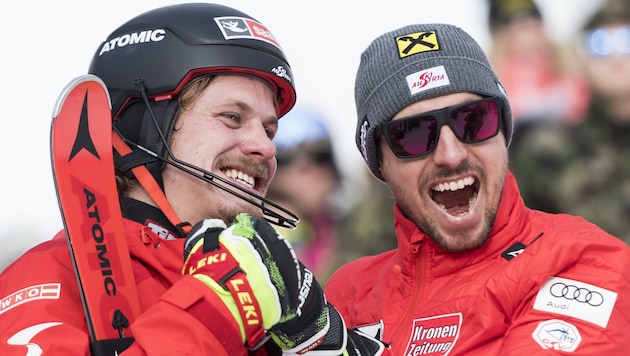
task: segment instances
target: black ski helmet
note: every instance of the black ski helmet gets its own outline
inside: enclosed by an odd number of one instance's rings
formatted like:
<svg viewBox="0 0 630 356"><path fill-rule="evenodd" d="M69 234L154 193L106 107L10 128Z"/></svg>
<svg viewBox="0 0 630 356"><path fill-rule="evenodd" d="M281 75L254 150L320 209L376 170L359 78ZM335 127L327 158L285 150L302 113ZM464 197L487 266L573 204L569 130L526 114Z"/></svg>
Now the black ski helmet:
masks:
<svg viewBox="0 0 630 356"><path fill-rule="evenodd" d="M106 85L111 97L114 125L124 138L163 156L166 152L160 135L168 140L178 109L177 100L172 100L185 86L198 77L216 74L243 74L255 76L267 82L277 94L279 118L287 113L295 104L296 96L291 69L279 44L267 28L249 15L226 6L207 3L190 3L162 7L144 13L128 21L108 36L107 40L100 45L91 62L89 73L100 77ZM149 155L137 152L134 158L124 160L117 156L116 167L125 172L140 164L146 164L152 174L161 185L161 163ZM151 105L159 124L161 134L147 111L147 106L142 100L139 84L151 100Z"/></svg>

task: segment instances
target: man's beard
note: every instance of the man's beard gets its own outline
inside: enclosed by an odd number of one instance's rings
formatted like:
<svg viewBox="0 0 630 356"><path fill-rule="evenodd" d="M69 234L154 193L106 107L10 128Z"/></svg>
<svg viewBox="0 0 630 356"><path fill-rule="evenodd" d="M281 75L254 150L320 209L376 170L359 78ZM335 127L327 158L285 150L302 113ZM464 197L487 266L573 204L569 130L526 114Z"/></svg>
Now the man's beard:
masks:
<svg viewBox="0 0 630 356"><path fill-rule="evenodd" d="M235 219L238 214L243 213L247 213L253 216L260 218L262 217L262 213L260 209L249 203L243 202L243 204L236 204L227 206L225 205L220 206L217 208L218 216L208 218L217 218L221 219L229 226Z"/></svg>
<svg viewBox="0 0 630 356"><path fill-rule="evenodd" d="M453 252L462 252L474 250L484 245L489 240L496 215L497 210L493 209L485 212L484 217L483 227L482 231L475 236L470 236L471 232L463 229L450 236L450 242L448 237L439 232L438 227L433 223L425 219L414 219L415 224L435 243L441 248L446 251ZM452 241L454 237L456 241Z"/></svg>

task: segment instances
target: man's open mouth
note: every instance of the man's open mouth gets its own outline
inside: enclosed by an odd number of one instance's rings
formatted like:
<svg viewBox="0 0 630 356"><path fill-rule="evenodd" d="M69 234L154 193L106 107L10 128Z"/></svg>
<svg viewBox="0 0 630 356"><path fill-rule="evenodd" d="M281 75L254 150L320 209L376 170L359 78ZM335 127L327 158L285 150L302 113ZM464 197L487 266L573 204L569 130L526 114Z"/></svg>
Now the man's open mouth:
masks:
<svg viewBox="0 0 630 356"><path fill-rule="evenodd" d="M453 181L440 183L431 187L430 195L434 202L452 216L461 216L467 214L473 206L478 194L479 184L477 180L474 177L470 176L465 178Z"/></svg>

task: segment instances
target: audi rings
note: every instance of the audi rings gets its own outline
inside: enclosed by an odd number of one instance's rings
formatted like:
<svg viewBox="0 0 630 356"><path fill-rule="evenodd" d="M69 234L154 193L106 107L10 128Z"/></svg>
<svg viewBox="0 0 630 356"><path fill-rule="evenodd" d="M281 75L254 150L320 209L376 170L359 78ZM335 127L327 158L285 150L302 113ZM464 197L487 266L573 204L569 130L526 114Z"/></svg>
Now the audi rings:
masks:
<svg viewBox="0 0 630 356"><path fill-rule="evenodd" d="M592 291L586 288L579 287L574 285L569 285L559 282L552 284L550 290L551 295L558 298L563 298L569 300L574 300L581 303L586 303L592 306L596 307L602 305L604 301L604 298L602 294L596 291Z"/></svg>

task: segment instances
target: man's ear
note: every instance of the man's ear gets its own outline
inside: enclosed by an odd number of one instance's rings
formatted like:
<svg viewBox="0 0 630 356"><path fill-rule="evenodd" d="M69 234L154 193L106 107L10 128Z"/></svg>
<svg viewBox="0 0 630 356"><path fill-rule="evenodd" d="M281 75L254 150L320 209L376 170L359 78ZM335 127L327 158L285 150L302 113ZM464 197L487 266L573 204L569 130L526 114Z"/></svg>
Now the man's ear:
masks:
<svg viewBox="0 0 630 356"><path fill-rule="evenodd" d="M376 142L376 146L377 160L379 173L383 176L383 173L381 169L382 165L383 155L382 156L381 146L379 141Z"/></svg>

